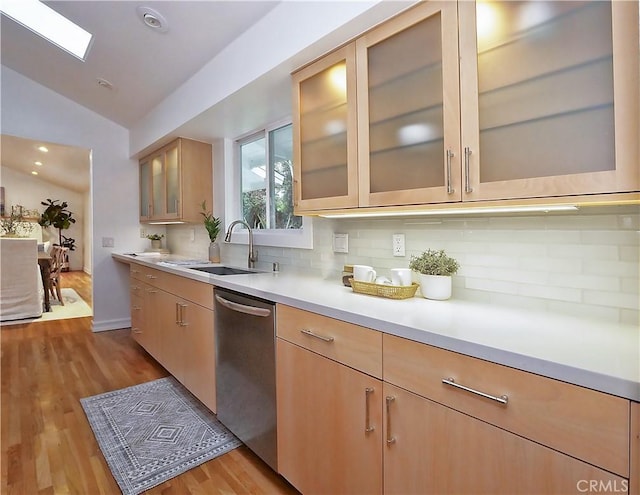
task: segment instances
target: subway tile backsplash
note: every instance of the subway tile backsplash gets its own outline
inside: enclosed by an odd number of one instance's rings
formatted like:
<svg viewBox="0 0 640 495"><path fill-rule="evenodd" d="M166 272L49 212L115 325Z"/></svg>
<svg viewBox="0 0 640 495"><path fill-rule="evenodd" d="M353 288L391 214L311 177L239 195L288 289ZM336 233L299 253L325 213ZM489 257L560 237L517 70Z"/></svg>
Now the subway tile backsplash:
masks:
<svg viewBox="0 0 640 495"><path fill-rule="evenodd" d="M640 215L637 209L610 209L606 212L512 217L377 219L314 219L314 250L304 250L258 246L260 268L269 268L274 261L279 262L281 270L304 270L323 277L333 277L339 284L343 264L370 264L380 273L387 275L390 268L408 266L411 255L416 255L428 248L445 250L460 262L461 267L454 279L453 297L493 304L555 312L635 325L640 323L639 265L640 249ZM190 241L190 233L194 226L169 226L168 245L172 252L192 257L207 258L208 239L203 226L196 226L196 241ZM241 265L246 264L247 246L222 244L222 258L225 263ZM332 253L332 236L334 232L349 234L349 254ZM392 237L393 233L405 233L406 257L392 257Z"/></svg>

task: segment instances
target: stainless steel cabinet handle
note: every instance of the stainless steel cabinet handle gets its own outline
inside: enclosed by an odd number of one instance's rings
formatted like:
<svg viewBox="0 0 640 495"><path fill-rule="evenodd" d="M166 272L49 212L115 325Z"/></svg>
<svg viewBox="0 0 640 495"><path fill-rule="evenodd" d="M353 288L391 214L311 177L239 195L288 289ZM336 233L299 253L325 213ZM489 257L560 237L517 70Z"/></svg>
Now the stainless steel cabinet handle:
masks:
<svg viewBox="0 0 640 495"><path fill-rule="evenodd" d="M151 279L157 279L157 276L155 276L151 274L147 274L146 277L146 278Z"/></svg>
<svg viewBox="0 0 640 495"><path fill-rule="evenodd" d="M180 323L180 310L179 305L176 301L175 306L175 322L178 326Z"/></svg>
<svg viewBox="0 0 640 495"><path fill-rule="evenodd" d="M320 335L313 332L313 331L306 329L301 329L300 332L304 334L321 340L325 342L332 342L334 341L334 337Z"/></svg>
<svg viewBox="0 0 640 495"><path fill-rule="evenodd" d="M507 405L508 401L508 396L506 395L496 396L485 393L462 385L455 382L454 378L449 377L442 379L442 383L477 395L497 402L502 404Z"/></svg>
<svg viewBox="0 0 640 495"><path fill-rule="evenodd" d="M396 438L391 434L391 420L390 409L391 403L395 401L395 396L387 396L386 399L387 427L387 435L386 442L388 446L389 446L396 442Z"/></svg>
<svg viewBox="0 0 640 495"><path fill-rule="evenodd" d="M465 193L469 193L473 192L473 188L471 188L470 183L470 155L472 154L472 150L469 147L465 147L464 151L465 177Z"/></svg>
<svg viewBox="0 0 640 495"><path fill-rule="evenodd" d="M365 415L366 413L365 420L365 433L369 433L375 430L375 427L371 426L370 419L370 396L374 391L374 389L368 386L365 390Z"/></svg>
<svg viewBox="0 0 640 495"><path fill-rule="evenodd" d="M152 289L146 289L146 292L152 294L156 293L159 291Z"/></svg>
<svg viewBox="0 0 640 495"><path fill-rule="evenodd" d="M132 327L131 329L133 333L139 334L143 332L136 327Z"/></svg>
<svg viewBox="0 0 640 495"><path fill-rule="evenodd" d="M216 301L226 308L235 311L254 316L263 317L267 317L271 315L271 310L264 308L260 308L237 303L228 300L216 294L215 297Z"/></svg>
<svg viewBox="0 0 640 495"><path fill-rule="evenodd" d="M179 316L180 316L178 325L184 327L188 326L188 322L185 321L185 311L188 306L187 304L179 303L178 302L179 310Z"/></svg>
<svg viewBox="0 0 640 495"><path fill-rule="evenodd" d="M446 154L446 174L447 194L453 194L455 190L452 186L451 179L451 160L454 155L453 151L451 149L447 149Z"/></svg>
<svg viewBox="0 0 640 495"><path fill-rule="evenodd" d="M135 305L135 306L132 307L133 310L138 311L142 309L140 306Z"/></svg>

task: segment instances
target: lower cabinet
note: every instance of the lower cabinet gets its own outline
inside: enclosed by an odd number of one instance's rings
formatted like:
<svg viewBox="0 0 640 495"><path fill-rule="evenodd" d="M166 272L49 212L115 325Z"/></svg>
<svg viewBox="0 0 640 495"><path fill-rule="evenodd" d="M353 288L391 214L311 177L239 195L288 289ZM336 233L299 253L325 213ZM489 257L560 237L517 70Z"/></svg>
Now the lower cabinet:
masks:
<svg viewBox="0 0 640 495"><path fill-rule="evenodd" d="M304 494L382 494L382 382L372 377L281 339L277 339L278 429L278 464L280 473Z"/></svg>
<svg viewBox="0 0 640 495"><path fill-rule="evenodd" d="M385 407L384 494L475 494L480 493L503 494L571 494L589 491L595 481L599 487L610 487L606 492L626 493L627 480L475 418L419 396L398 387L384 383Z"/></svg>
<svg viewBox="0 0 640 495"><path fill-rule="evenodd" d="M215 371L215 340L213 310L213 287L208 284L179 277L146 267L139 266L131 270L131 305L132 335L137 342L206 406L215 413L216 410Z"/></svg>
<svg viewBox="0 0 640 495"><path fill-rule="evenodd" d="M280 473L304 494L510 494L515 494L638 493L640 446L640 405L621 398L386 334L279 304L277 311L278 460Z"/></svg>

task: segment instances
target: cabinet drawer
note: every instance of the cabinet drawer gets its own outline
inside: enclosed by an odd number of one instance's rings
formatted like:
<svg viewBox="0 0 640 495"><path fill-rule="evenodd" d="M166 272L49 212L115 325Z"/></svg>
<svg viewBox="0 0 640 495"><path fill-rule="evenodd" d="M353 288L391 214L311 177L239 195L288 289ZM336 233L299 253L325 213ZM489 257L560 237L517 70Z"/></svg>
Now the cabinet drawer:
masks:
<svg viewBox="0 0 640 495"><path fill-rule="evenodd" d="M628 400L448 351L389 335L383 335L384 380L435 401L611 471L624 477L629 476L629 424L630 406ZM509 398L505 405L489 398L443 383L449 377L456 383L498 398L503 395Z"/></svg>
<svg viewBox="0 0 640 495"><path fill-rule="evenodd" d="M283 305L278 305L276 313L277 325L277 335L282 338L298 345L375 377L382 378L382 333L324 316Z"/></svg>
<svg viewBox="0 0 640 495"><path fill-rule="evenodd" d="M134 263L130 264L130 275L133 279L152 284L157 286L156 282L163 272L159 270Z"/></svg>
<svg viewBox="0 0 640 495"><path fill-rule="evenodd" d="M162 276L159 279L159 283L158 287L183 299L187 300L204 307L213 310L213 300L214 302L213 286L210 284L189 279L178 275L162 272Z"/></svg>

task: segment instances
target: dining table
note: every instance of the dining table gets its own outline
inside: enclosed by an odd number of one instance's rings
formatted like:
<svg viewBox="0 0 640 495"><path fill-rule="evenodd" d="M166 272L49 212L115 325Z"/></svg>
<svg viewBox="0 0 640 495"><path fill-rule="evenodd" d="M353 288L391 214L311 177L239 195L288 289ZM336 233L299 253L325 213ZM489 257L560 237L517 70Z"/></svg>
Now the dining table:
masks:
<svg viewBox="0 0 640 495"><path fill-rule="evenodd" d="M51 271L51 267L53 259L50 254L44 251L38 251L38 263L40 270L44 292L44 312L51 312L50 295L50 289L51 281L50 277Z"/></svg>

